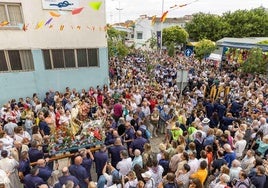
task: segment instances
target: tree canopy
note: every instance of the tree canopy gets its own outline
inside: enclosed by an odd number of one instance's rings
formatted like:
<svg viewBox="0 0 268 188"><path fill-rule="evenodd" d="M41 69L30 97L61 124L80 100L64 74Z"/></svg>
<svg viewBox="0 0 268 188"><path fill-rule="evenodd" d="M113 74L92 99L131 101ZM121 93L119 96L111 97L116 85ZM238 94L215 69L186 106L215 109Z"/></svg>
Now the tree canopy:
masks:
<svg viewBox="0 0 268 188"><path fill-rule="evenodd" d="M116 56L117 56L120 58L126 56L129 52L128 48L127 47L124 43L125 39L127 35L127 33L123 31L119 31L114 28L110 26L107 27L108 43L108 53L109 57Z"/></svg>
<svg viewBox="0 0 268 188"><path fill-rule="evenodd" d="M268 58L263 52L261 48L252 48L249 52L249 54L247 59L241 66L241 70L246 73L256 73L265 74L267 70L268 64Z"/></svg>
<svg viewBox="0 0 268 188"><path fill-rule="evenodd" d="M263 37L268 36L268 12L262 7L254 9L248 10L238 10L234 12L226 12L221 16L209 14L201 13L195 14L190 22L186 24L186 29L189 34L189 37L193 40L197 41L205 38L214 41L216 41L224 37Z"/></svg>
<svg viewBox="0 0 268 188"><path fill-rule="evenodd" d="M173 26L163 29L162 40L163 45L169 46L171 44L177 45L182 43L186 43L188 39L189 36L185 29L182 28L178 26Z"/></svg>
<svg viewBox="0 0 268 188"><path fill-rule="evenodd" d="M195 56L200 60L204 58L206 56L210 55L211 51L212 53L216 48L216 46L214 42L210 40L204 39L200 41L196 44L196 45L194 49L195 52Z"/></svg>

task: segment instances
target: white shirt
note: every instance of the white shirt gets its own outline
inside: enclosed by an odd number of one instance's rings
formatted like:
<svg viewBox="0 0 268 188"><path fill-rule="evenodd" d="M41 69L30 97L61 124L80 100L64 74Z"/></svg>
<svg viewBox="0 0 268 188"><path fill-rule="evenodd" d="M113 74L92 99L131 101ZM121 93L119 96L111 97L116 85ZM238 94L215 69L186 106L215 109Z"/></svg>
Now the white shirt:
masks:
<svg viewBox="0 0 268 188"><path fill-rule="evenodd" d="M240 140L236 142L234 146L235 148L236 157L241 157L242 156L245 149L247 143L246 140Z"/></svg>
<svg viewBox="0 0 268 188"><path fill-rule="evenodd" d="M123 159L119 162L118 163L116 166L116 167L123 176L126 176L131 169L132 165L132 161L131 158L126 158L128 159Z"/></svg>
<svg viewBox="0 0 268 188"><path fill-rule="evenodd" d="M190 165L190 174L195 173L198 169L200 164L198 163L200 163L198 159L196 158L194 159L190 159L188 162L189 167Z"/></svg>

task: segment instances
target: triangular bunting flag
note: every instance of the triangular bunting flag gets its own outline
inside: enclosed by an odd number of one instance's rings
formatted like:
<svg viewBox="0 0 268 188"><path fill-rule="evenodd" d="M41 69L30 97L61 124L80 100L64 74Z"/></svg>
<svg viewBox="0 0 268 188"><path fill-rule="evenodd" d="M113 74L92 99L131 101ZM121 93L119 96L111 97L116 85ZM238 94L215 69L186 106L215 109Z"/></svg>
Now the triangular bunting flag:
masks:
<svg viewBox="0 0 268 188"><path fill-rule="evenodd" d="M45 24L45 25L49 25L53 19L54 18L51 18L48 20L47 21Z"/></svg>
<svg viewBox="0 0 268 188"><path fill-rule="evenodd" d="M43 21L39 21L41 22L38 22L35 28L35 29L39 29L43 27L45 22Z"/></svg>
<svg viewBox="0 0 268 188"><path fill-rule="evenodd" d="M83 7L82 7L80 8L79 8L72 10L72 15L78 14L81 13L82 9L83 11Z"/></svg>
<svg viewBox="0 0 268 188"><path fill-rule="evenodd" d="M52 17L60 17L61 15L61 14L54 11L51 11L49 12Z"/></svg>
<svg viewBox="0 0 268 188"><path fill-rule="evenodd" d="M99 10L102 4L102 2L97 2L99 1L95 2L89 2L89 6L94 10Z"/></svg>
<svg viewBox="0 0 268 188"><path fill-rule="evenodd" d="M162 15L160 20L162 21L160 22L164 22L166 19L168 12L169 11L167 11L162 14L164 15Z"/></svg>

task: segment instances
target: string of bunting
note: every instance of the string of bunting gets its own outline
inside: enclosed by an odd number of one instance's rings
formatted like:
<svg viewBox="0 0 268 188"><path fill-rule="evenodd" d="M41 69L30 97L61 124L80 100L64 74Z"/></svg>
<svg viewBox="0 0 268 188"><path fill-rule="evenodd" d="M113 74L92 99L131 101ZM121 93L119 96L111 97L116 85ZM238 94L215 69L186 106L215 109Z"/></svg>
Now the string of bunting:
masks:
<svg viewBox="0 0 268 188"><path fill-rule="evenodd" d="M189 2L189 3L177 5L175 3L175 5L170 7L169 10L165 11L160 18L160 22L165 22L165 21L167 17L168 13L176 9L184 7L199 1L200 0L196 0ZM156 15L154 15L153 17L152 15L151 25L154 25L156 21Z"/></svg>
<svg viewBox="0 0 268 188"><path fill-rule="evenodd" d="M50 29L58 29L61 31L62 31L66 28L65 26L67 25L63 24L60 24L60 26L56 27L52 24L53 20L54 20L67 13L64 11L58 10L60 11L49 11L49 15L51 16L48 20L44 21L44 20L39 21L36 25L35 24L31 24L27 23L21 24L23 23L18 24L19 29L26 31L30 29L30 28L33 28L37 30L42 28L45 26L46 26ZM104 26L83 26L79 25L75 26L71 25L70 28L73 29L82 30L80 29L84 28L88 30L94 31L98 29L100 31L106 31L108 27ZM92 2L89 2L88 5L92 10L97 11L101 8L102 2L100 1L96 1ZM73 15L77 15L81 13L84 9L86 7L80 7L71 11L72 16ZM1 22L0 23L0 27L10 26L8 21L3 21ZM31 27L32 25L34 25L36 26Z"/></svg>

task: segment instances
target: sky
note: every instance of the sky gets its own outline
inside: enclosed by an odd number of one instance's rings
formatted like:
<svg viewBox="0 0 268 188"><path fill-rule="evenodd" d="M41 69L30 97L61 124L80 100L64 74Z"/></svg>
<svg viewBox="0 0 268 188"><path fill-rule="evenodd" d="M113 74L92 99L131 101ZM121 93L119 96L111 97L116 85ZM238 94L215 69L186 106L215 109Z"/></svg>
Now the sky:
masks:
<svg viewBox="0 0 268 188"><path fill-rule="evenodd" d="M120 21L122 22L128 20L136 20L141 15L154 16L161 17L162 13L162 1L164 6L164 12L169 11L167 16L172 18L177 17L182 17L185 15L189 15L200 12L215 14L219 14L220 15L225 12L230 11L232 12L239 9L248 9L248 10L262 6L268 9L268 0L106 0L106 17L107 23L115 23ZM179 5L174 9L170 9L170 7L174 6ZM177 7L184 4L189 4L183 7Z"/></svg>

